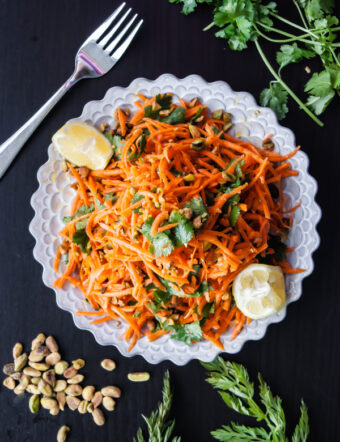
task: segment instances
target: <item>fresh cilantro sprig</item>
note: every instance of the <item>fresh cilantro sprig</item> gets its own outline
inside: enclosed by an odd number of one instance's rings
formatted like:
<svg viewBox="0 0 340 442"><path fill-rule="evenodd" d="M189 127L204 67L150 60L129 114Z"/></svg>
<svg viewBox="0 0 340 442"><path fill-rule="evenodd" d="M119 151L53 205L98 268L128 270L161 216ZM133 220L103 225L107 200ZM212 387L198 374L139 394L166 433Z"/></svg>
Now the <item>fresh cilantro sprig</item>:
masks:
<svg viewBox="0 0 340 442"><path fill-rule="evenodd" d="M165 320L164 322L159 324L162 329L171 331L171 336L170 334L171 339L174 339L185 343L190 346L199 341L203 338L203 333L199 321L194 322L182 325L178 324L169 325Z"/></svg>
<svg viewBox="0 0 340 442"><path fill-rule="evenodd" d="M260 96L261 105L271 107L276 113L279 119L283 119L288 111L288 97L290 96L318 125L324 126L317 116L322 114L336 95L340 96L340 56L339 51L340 43L336 41L337 33L340 29L338 18L332 15L334 7L334 0L292 0L297 9L301 24L294 22L278 14L276 2L270 1L266 3L261 0L168 0L172 3L182 3L182 13L187 14L192 13L199 3L206 3L213 6L213 20L204 30L217 27L216 37L225 39L232 50L241 51L247 48L249 44L254 43L259 55L274 78L270 83L269 87L264 89ZM308 95L305 102L299 98L283 79L282 72L288 65L304 61L317 56L323 65L322 71L316 73L306 82L305 91ZM277 71L264 53L260 43L262 39L281 46L276 54ZM279 24L285 25L283 30Z"/></svg>
<svg viewBox="0 0 340 442"><path fill-rule="evenodd" d="M181 437L172 437L173 429L174 431L175 420L168 420L170 412L173 397L170 386L170 376L168 371L166 371L163 379L162 402L158 404L157 409L151 413L150 417L142 416L147 425L148 436L145 440L141 427L137 433L137 438L134 438L134 442L181 442Z"/></svg>
<svg viewBox="0 0 340 442"><path fill-rule="evenodd" d="M249 375L245 367L240 364L223 360L223 358L219 357L211 363L202 363L203 367L208 371L208 378L206 379L219 393L226 404L235 411L241 414L252 417L266 426L244 426L231 421L230 425L225 425L221 428L211 432L212 436L217 440L221 441L236 442L249 442L253 441L264 442L289 442L286 427L286 420L281 398L273 395L270 388L265 382L260 374L258 376L259 386L258 390L259 401L255 392L254 383L250 381ZM301 400L301 416L291 439L292 442L306 442L309 434L309 428L307 408L303 400Z"/></svg>

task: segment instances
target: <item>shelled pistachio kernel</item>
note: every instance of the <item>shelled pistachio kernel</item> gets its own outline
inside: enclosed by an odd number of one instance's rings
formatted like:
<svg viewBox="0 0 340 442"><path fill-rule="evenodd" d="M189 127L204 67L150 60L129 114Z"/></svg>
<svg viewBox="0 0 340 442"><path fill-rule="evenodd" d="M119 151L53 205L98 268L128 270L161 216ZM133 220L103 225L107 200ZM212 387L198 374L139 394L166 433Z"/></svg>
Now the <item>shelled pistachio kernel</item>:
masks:
<svg viewBox="0 0 340 442"><path fill-rule="evenodd" d="M50 414L56 416L54 415L58 415L60 410L58 404L57 406L51 409L50 410L49 412Z"/></svg>
<svg viewBox="0 0 340 442"><path fill-rule="evenodd" d="M15 359L19 357L22 354L23 350L23 345L19 342L15 344L12 351L13 359Z"/></svg>
<svg viewBox="0 0 340 442"><path fill-rule="evenodd" d="M70 385L65 389L65 393L70 396L80 396L82 393L82 388L81 386L76 384L77 385Z"/></svg>
<svg viewBox="0 0 340 442"><path fill-rule="evenodd" d="M40 399L38 395L39 394L34 394L30 397L29 402L29 408L32 413L34 413L38 412L40 405Z"/></svg>
<svg viewBox="0 0 340 442"><path fill-rule="evenodd" d="M78 370L84 367L85 365L85 361L82 359L76 359L78 360L74 360L72 361L73 367L77 370Z"/></svg>
<svg viewBox="0 0 340 442"><path fill-rule="evenodd" d="M25 391L30 382L30 377L24 374L22 374L20 378L20 382L19 384L20 388L24 389Z"/></svg>
<svg viewBox="0 0 340 442"><path fill-rule="evenodd" d="M25 366L27 362L27 353L23 353L14 360L14 371L21 371Z"/></svg>
<svg viewBox="0 0 340 442"><path fill-rule="evenodd" d="M34 395L40 395L41 393L37 385L31 384L29 384L26 389L27 392Z"/></svg>
<svg viewBox="0 0 340 442"><path fill-rule="evenodd" d="M109 411L113 411L115 407L115 400L111 397L105 396L103 399L102 404L105 409Z"/></svg>
<svg viewBox="0 0 340 442"><path fill-rule="evenodd" d="M102 368L108 371L112 371L116 368L116 364L113 360L109 359L103 359L101 363Z"/></svg>
<svg viewBox="0 0 340 442"><path fill-rule="evenodd" d="M84 379L84 375L80 374L77 374L71 378L70 377L67 381L67 383L72 385L73 384L77 384L81 383Z"/></svg>
<svg viewBox="0 0 340 442"><path fill-rule="evenodd" d="M36 337L37 338L34 338L32 342L31 349L32 351L37 349L40 345L44 344L46 338L44 334L43 333L39 333Z"/></svg>
<svg viewBox="0 0 340 442"><path fill-rule="evenodd" d="M78 409L79 413L84 414L87 412L88 402L84 400L82 401L81 401L78 407Z"/></svg>
<svg viewBox="0 0 340 442"><path fill-rule="evenodd" d="M54 365L58 363L61 359L61 356L59 352L52 352L45 358L45 362L50 365Z"/></svg>
<svg viewBox="0 0 340 442"><path fill-rule="evenodd" d="M105 421L105 418L103 413L99 408L95 408L92 413L92 416L94 421L96 425L100 426L104 425Z"/></svg>
<svg viewBox="0 0 340 442"><path fill-rule="evenodd" d="M67 369L69 365L68 362L61 360L60 361L56 363L54 367L56 374L61 375L63 375L66 370Z"/></svg>
<svg viewBox="0 0 340 442"><path fill-rule="evenodd" d="M59 406L60 410L64 411L66 400L66 395L62 390L61 392L57 392L56 398Z"/></svg>
<svg viewBox="0 0 340 442"><path fill-rule="evenodd" d="M114 386L106 386L101 389L101 392L103 396L107 396L115 398L119 398L121 395L121 391L118 387Z"/></svg>
<svg viewBox="0 0 340 442"><path fill-rule="evenodd" d="M39 377L35 377L31 378L31 384L36 385L36 387L39 383L41 378Z"/></svg>
<svg viewBox="0 0 340 442"><path fill-rule="evenodd" d="M92 413L94 409L94 407L92 403L88 403L87 410L88 413Z"/></svg>
<svg viewBox="0 0 340 442"><path fill-rule="evenodd" d="M47 396L50 396L52 393L52 389L50 385L46 383L43 379L41 379L38 385L38 389L39 389L41 393Z"/></svg>
<svg viewBox="0 0 340 442"><path fill-rule="evenodd" d="M135 382L144 382L149 380L150 378L150 374L147 372L135 372L133 373L128 373L128 375L127 376L130 381Z"/></svg>
<svg viewBox="0 0 340 442"><path fill-rule="evenodd" d="M80 403L81 402L79 398L71 396L66 396L66 402L69 408L73 411L75 411L78 407Z"/></svg>
<svg viewBox="0 0 340 442"><path fill-rule="evenodd" d="M35 369L40 371L41 372L48 370L50 367L50 365L43 362L35 362L29 361L29 366Z"/></svg>
<svg viewBox="0 0 340 442"><path fill-rule="evenodd" d="M102 402L103 396L101 392L99 391L97 391L94 395L91 401L93 405L94 408L97 408Z"/></svg>
<svg viewBox="0 0 340 442"><path fill-rule="evenodd" d="M52 369L49 370L44 372L42 376L43 380L50 385L52 386L50 387L54 387L56 383L56 380L55 371Z"/></svg>
<svg viewBox="0 0 340 442"><path fill-rule="evenodd" d="M52 336L48 336L46 339L46 345L51 352L51 353L56 352L58 352L59 348L59 347L54 337Z"/></svg>
<svg viewBox="0 0 340 442"><path fill-rule="evenodd" d="M95 391L95 388L96 387L88 385L90 386L87 386L83 389L82 396L85 401L91 401L94 395Z"/></svg>
<svg viewBox="0 0 340 442"><path fill-rule="evenodd" d="M35 369L32 367L28 366L23 369L23 373L26 375L34 378L35 377L39 377L41 376L41 372L39 370Z"/></svg>
<svg viewBox="0 0 340 442"><path fill-rule="evenodd" d="M23 394L25 391L25 390L20 384L18 385L14 388L13 392L17 395Z"/></svg>
<svg viewBox="0 0 340 442"><path fill-rule="evenodd" d="M46 409L50 410L58 406L58 404L56 400L52 398L48 397L43 397L40 402L41 402L41 406Z"/></svg>
<svg viewBox="0 0 340 442"><path fill-rule="evenodd" d="M67 387L67 382L64 380L57 380L55 384L54 389L55 392L59 392L64 391Z"/></svg>
<svg viewBox="0 0 340 442"><path fill-rule="evenodd" d="M70 431L70 427L69 427L65 425L59 428L57 435L57 442L65 442L67 437L67 433Z"/></svg>
<svg viewBox="0 0 340 442"><path fill-rule="evenodd" d="M16 386L15 380L14 379L10 377L6 377L3 382L3 385L7 388L11 390L15 390L14 389Z"/></svg>
<svg viewBox="0 0 340 442"><path fill-rule="evenodd" d="M15 371L14 367L14 363L8 363L3 366L3 373L8 376L11 376Z"/></svg>
<svg viewBox="0 0 340 442"><path fill-rule="evenodd" d="M72 366L70 367L64 371L63 376L68 379L71 378L77 374L79 372L74 368L76 367Z"/></svg>

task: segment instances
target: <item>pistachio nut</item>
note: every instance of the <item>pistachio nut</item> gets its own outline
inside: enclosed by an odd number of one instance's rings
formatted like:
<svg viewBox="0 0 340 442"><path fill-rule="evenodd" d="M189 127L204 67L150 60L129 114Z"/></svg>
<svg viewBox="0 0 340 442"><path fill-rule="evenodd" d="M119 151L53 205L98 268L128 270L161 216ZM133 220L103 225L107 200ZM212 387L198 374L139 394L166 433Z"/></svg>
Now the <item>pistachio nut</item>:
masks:
<svg viewBox="0 0 340 442"><path fill-rule="evenodd" d="M69 427L65 425L59 428L57 435L57 442L65 442L67 437L67 433L70 431L70 427Z"/></svg>
<svg viewBox="0 0 340 442"><path fill-rule="evenodd" d="M54 386L54 391L57 392L61 392L65 390L67 386L67 382L64 380L57 380Z"/></svg>
<svg viewBox="0 0 340 442"><path fill-rule="evenodd" d="M82 387L80 385L76 384L74 385L70 385L65 389L65 393L68 395L73 396L78 396L82 394Z"/></svg>
<svg viewBox="0 0 340 442"><path fill-rule="evenodd" d="M72 360L73 367L77 370L78 370L84 367L85 365L85 361L82 359L78 359L73 361Z"/></svg>
<svg viewBox="0 0 340 442"><path fill-rule="evenodd" d="M232 116L231 114L227 112L223 112L222 117L222 118L225 123L229 123L231 120Z"/></svg>
<svg viewBox="0 0 340 442"><path fill-rule="evenodd" d="M50 365L43 362L35 362L29 361L29 366L33 368L42 372L48 370L50 367Z"/></svg>
<svg viewBox="0 0 340 442"><path fill-rule="evenodd" d="M62 360L58 362L57 362L54 367L56 374L61 375L63 375L65 371L68 367L69 366L68 362Z"/></svg>
<svg viewBox="0 0 340 442"><path fill-rule="evenodd" d="M13 390L16 395L19 395L24 393L25 391L25 389L19 384L13 389L15 390Z"/></svg>
<svg viewBox="0 0 340 442"><path fill-rule="evenodd" d="M78 407L78 409L79 413L84 414L88 411L87 410L88 402L84 400L82 401L81 401Z"/></svg>
<svg viewBox="0 0 340 442"><path fill-rule="evenodd" d="M108 371L112 371L116 368L116 364L113 360L109 359L103 359L101 363L102 368Z"/></svg>
<svg viewBox="0 0 340 442"><path fill-rule="evenodd" d="M274 144L270 138L265 140L262 143L262 145L263 149L271 151L275 148Z"/></svg>
<svg viewBox="0 0 340 442"><path fill-rule="evenodd" d="M88 403L87 410L88 413L92 413L94 409L94 407L92 403Z"/></svg>
<svg viewBox="0 0 340 442"><path fill-rule="evenodd" d="M129 380L133 382L144 382L149 380L150 378L150 374L147 372L133 372L135 373L130 373L127 375Z"/></svg>
<svg viewBox="0 0 340 442"><path fill-rule="evenodd" d="M34 394L30 397L29 402L29 408L32 414L38 412L40 405L40 399L38 395L36 394Z"/></svg>
<svg viewBox="0 0 340 442"><path fill-rule="evenodd" d="M42 344L37 348L36 349L31 351L29 355L29 360L33 362L41 362L50 352L46 346Z"/></svg>
<svg viewBox="0 0 340 442"><path fill-rule="evenodd" d="M77 374L79 372L74 368L76 367L72 366L70 367L64 371L63 376L68 379L71 378Z"/></svg>
<svg viewBox="0 0 340 442"><path fill-rule="evenodd" d="M10 377L17 381L19 381L21 377L22 373L20 372L14 372L14 373L10 375Z"/></svg>
<svg viewBox="0 0 340 442"><path fill-rule="evenodd" d="M226 123L223 127L223 131L226 132L230 129L231 129L232 125L232 123L230 122L228 123Z"/></svg>
<svg viewBox="0 0 340 442"><path fill-rule="evenodd" d="M32 378L31 379L31 384L36 385L38 385L39 381L40 383L41 378L39 377L34 377Z"/></svg>
<svg viewBox="0 0 340 442"><path fill-rule="evenodd" d="M15 371L14 367L14 363L8 363L3 366L3 373L7 375L8 376L12 375Z"/></svg>
<svg viewBox="0 0 340 442"><path fill-rule="evenodd" d="M34 395L40 395L41 393L37 385L31 384L29 384L26 389L27 392Z"/></svg>
<svg viewBox="0 0 340 442"><path fill-rule="evenodd" d="M53 352L46 356L45 361L47 364L54 365L61 360L61 356L59 352Z"/></svg>
<svg viewBox="0 0 340 442"><path fill-rule="evenodd" d="M50 409L49 413L52 415L58 415L60 410L58 404L57 406L51 409Z"/></svg>
<svg viewBox="0 0 340 442"><path fill-rule="evenodd" d="M50 351L51 353L56 352L58 352L59 348L57 343L54 337L52 336L48 336L46 339L46 345Z"/></svg>
<svg viewBox="0 0 340 442"><path fill-rule="evenodd" d="M23 369L27 362L27 353L23 353L14 360L14 370L16 371L20 371Z"/></svg>
<svg viewBox="0 0 340 442"><path fill-rule="evenodd" d="M194 138L198 138L200 137L200 133L199 129L195 126L191 124L189 126L189 131L193 139Z"/></svg>
<svg viewBox="0 0 340 442"><path fill-rule="evenodd" d="M44 372L42 376L43 380L47 383L53 387L54 387L56 383L56 380L55 371L52 369L49 370Z"/></svg>
<svg viewBox="0 0 340 442"><path fill-rule="evenodd" d="M47 397L43 397L40 402L41 402L41 406L46 409L50 410L58 406L58 404L56 400L52 398Z"/></svg>
<svg viewBox="0 0 340 442"><path fill-rule="evenodd" d="M195 180L195 176L192 174L188 174L184 176L183 179L184 181L189 182L194 182Z"/></svg>
<svg viewBox="0 0 340 442"><path fill-rule="evenodd" d="M30 377L24 374L22 374L22 376L20 378L20 384L19 384L25 391L30 382Z"/></svg>
<svg viewBox="0 0 340 442"><path fill-rule="evenodd" d="M103 399L103 400L102 404L105 409L109 411L113 411L115 407L115 400L111 397L105 396Z"/></svg>
<svg viewBox="0 0 340 442"><path fill-rule="evenodd" d="M66 401L66 397L65 393L60 391L59 393L58 391L56 397L60 410L64 411Z"/></svg>
<svg viewBox="0 0 340 442"><path fill-rule="evenodd" d="M32 340L31 350L36 350L40 345L44 344L46 338L44 334L43 333L39 333L33 341Z"/></svg>
<svg viewBox="0 0 340 442"><path fill-rule="evenodd" d="M13 359L15 359L19 357L22 354L23 350L23 345L19 342L15 344L12 351Z"/></svg>
<svg viewBox="0 0 340 442"><path fill-rule="evenodd" d="M89 402L90 401L91 401L94 395L95 391L95 388L96 387L88 385L90 386L86 386L83 390L82 395L84 399L85 400Z"/></svg>
<svg viewBox="0 0 340 442"><path fill-rule="evenodd" d="M94 395L91 401L93 405L94 408L97 408L102 402L103 396L101 392L99 391L97 391Z"/></svg>
<svg viewBox="0 0 340 442"><path fill-rule="evenodd" d="M14 379L10 377L6 377L3 382L3 385L7 388L11 390L13 390L16 386L15 380Z"/></svg>
<svg viewBox="0 0 340 442"><path fill-rule="evenodd" d="M50 396L52 393L52 389L50 385L46 383L43 379L41 379L38 385L38 389L39 389L41 393L47 396Z"/></svg>
<svg viewBox="0 0 340 442"><path fill-rule="evenodd" d="M84 375L80 374L78 374L74 376L73 377L68 379L67 382L69 384L76 384L81 383L84 379Z"/></svg>
<svg viewBox="0 0 340 442"><path fill-rule="evenodd" d="M80 403L80 399L76 397L70 396L66 396L66 402L69 408L73 411L77 409Z"/></svg>
<svg viewBox="0 0 340 442"><path fill-rule="evenodd" d="M223 110L221 109L219 109L212 112L212 118L214 119L221 120L223 117Z"/></svg>
<svg viewBox="0 0 340 442"><path fill-rule="evenodd" d="M205 147L205 143L204 139L198 138L191 143L190 148L193 150L197 151L201 151Z"/></svg>
<svg viewBox="0 0 340 442"><path fill-rule="evenodd" d="M121 391L118 387L114 386L106 386L101 389L101 392L103 396L107 396L115 398L119 398L121 395Z"/></svg>
<svg viewBox="0 0 340 442"><path fill-rule="evenodd" d="M32 367L28 366L29 367L25 367L23 371L24 374L33 377L37 377L41 376L41 372L38 370L37 370Z"/></svg>
<svg viewBox="0 0 340 442"><path fill-rule="evenodd" d="M103 413L99 408L95 408L92 413L92 416L94 421L96 425L100 426L104 425L105 421L105 418Z"/></svg>

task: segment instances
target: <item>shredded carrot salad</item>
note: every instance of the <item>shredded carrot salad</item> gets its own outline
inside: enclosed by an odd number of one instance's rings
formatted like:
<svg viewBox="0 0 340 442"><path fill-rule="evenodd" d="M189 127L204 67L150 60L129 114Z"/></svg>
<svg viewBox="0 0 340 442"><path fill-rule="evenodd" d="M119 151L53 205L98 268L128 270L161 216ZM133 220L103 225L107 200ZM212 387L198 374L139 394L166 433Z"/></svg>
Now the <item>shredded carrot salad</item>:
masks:
<svg viewBox="0 0 340 442"><path fill-rule="evenodd" d="M105 127L101 129L113 145L114 154L106 169L93 171L68 165L70 175L76 180L73 186L77 191L69 217L64 218L65 228L59 233L64 240L58 249L55 261L55 270L62 268L63 272L54 285L60 289L67 281L82 290L94 312L77 312L95 318L91 323L100 323L115 319L123 318L129 325L125 335L132 349L138 339L145 335L152 341L167 333L173 338L190 344L206 338L223 350L220 336L231 327L231 339L235 338L249 320L239 311L232 298L231 289L234 277L251 263L262 262L279 265L286 274L302 271L291 267L285 259L286 246L280 241L286 239L291 225L293 212L300 204L285 212L281 185L283 179L297 174L287 161L300 147L284 157L275 152L269 136L260 148L227 134L231 126L231 114L216 110L211 116L206 107L196 99L188 103L181 100L179 105L173 104L171 93L148 98L138 94L137 111L130 119L129 112L118 109L116 114L117 126L115 130ZM60 262L62 256L66 257L65 264Z"/></svg>

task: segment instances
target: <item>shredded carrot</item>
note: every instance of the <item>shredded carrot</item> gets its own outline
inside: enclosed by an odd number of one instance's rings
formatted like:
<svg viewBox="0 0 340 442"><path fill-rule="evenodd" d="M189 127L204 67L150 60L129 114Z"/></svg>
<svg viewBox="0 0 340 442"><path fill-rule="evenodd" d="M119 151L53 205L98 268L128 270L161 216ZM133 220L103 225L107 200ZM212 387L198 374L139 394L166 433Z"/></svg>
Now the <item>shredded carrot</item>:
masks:
<svg viewBox="0 0 340 442"><path fill-rule="evenodd" d="M117 110L118 131L115 135L122 138L119 147L105 170L90 171L84 179L75 165L69 164L70 175L76 179L75 187L77 192L70 210L71 217L60 234L64 242L56 252L54 270L62 273L54 283L58 289L68 282L82 291L93 311L79 311L78 315L93 317L92 324L100 324L121 317L128 325L124 338L129 341L130 350L143 335L151 342L172 331L172 326L183 327L185 332L190 331L190 324L200 324L203 337L223 350L222 338L227 330L231 330L230 339L234 339L250 321L232 302L231 288L235 277L250 264L264 258L281 267L284 273L297 273L304 270L293 268L285 258L278 263L272 243L285 238L292 221L294 211L300 207L301 202L294 202L294 207L286 207L282 190L282 181L297 174L287 160L296 153L299 147L282 156L277 152L266 150L232 137L224 131L224 121L209 117L207 108L196 100L190 103L182 99L179 105L169 104L171 94L148 98L138 93L137 111L130 118L121 109ZM180 114L184 116L173 125L165 121L178 107L182 107ZM198 142L193 144L191 121L197 113L200 117L196 124ZM68 265L63 264L64 256L68 256ZM107 128L111 135L115 132Z"/></svg>

